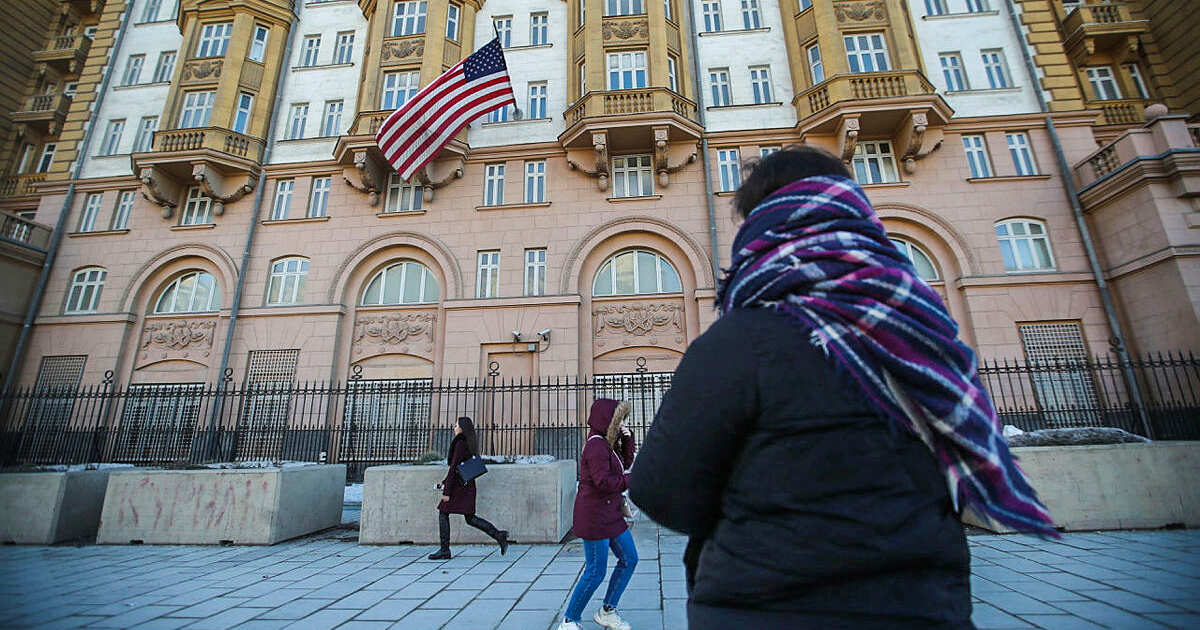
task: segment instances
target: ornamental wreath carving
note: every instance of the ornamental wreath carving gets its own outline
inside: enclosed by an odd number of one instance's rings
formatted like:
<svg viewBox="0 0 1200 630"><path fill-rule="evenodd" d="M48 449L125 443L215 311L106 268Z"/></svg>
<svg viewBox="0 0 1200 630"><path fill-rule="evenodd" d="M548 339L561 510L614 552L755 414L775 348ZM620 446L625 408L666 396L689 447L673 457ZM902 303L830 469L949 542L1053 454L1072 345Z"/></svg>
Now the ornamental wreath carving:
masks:
<svg viewBox="0 0 1200 630"><path fill-rule="evenodd" d="M424 51L424 42L422 38L418 40L408 40L396 42L384 42L381 53L384 61L395 59L402 59L411 56L422 56Z"/></svg>
<svg viewBox="0 0 1200 630"><path fill-rule="evenodd" d="M216 320L169 320L148 322L144 328L141 340L139 355L142 364L169 359L185 359L198 360L208 358L211 353L215 329L217 324Z"/></svg>
<svg viewBox="0 0 1200 630"><path fill-rule="evenodd" d="M597 306L593 311L595 318L594 336L598 347L605 347L611 341L618 337L623 345L632 345L637 337L639 344L647 342L651 345L660 345L660 336L666 338L665 344L672 346L682 345L685 341L683 326L683 307L677 303L620 303Z"/></svg>
<svg viewBox="0 0 1200 630"><path fill-rule="evenodd" d="M352 354L356 357L392 352L409 353L412 346L417 346L416 351L423 353L431 353L433 349L434 328L436 315L430 312L412 312L361 316L356 320L352 345Z"/></svg>
<svg viewBox="0 0 1200 630"><path fill-rule="evenodd" d="M635 37L646 38L649 36L647 19L637 21L604 21L602 28L602 35L605 42L614 38L624 40L628 40Z"/></svg>
<svg viewBox="0 0 1200 630"><path fill-rule="evenodd" d="M878 20L885 19L883 2L875 1L874 2L835 4L835 14L838 22L844 22L848 19L855 21L863 21L869 18L873 17Z"/></svg>
<svg viewBox="0 0 1200 630"><path fill-rule="evenodd" d="M193 80L202 80L211 76L215 78L220 78L223 65L223 60L216 60L208 61L188 62L184 67L182 73L182 80L186 81Z"/></svg>

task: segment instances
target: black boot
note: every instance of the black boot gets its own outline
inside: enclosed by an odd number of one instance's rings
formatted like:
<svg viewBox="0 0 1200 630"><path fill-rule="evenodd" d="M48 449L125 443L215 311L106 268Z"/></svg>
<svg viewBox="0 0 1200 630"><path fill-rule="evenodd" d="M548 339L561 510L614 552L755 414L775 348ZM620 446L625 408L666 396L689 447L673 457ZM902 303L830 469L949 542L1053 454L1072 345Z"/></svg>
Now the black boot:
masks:
<svg viewBox="0 0 1200 630"><path fill-rule="evenodd" d="M506 554L509 545L508 538L508 530L499 530L496 539L500 547L501 554L502 556Z"/></svg>
<svg viewBox="0 0 1200 630"><path fill-rule="evenodd" d="M452 557L449 544L450 542L450 530L449 515L445 513L439 512L439 528L440 550L428 556L429 560L446 560Z"/></svg>
<svg viewBox="0 0 1200 630"><path fill-rule="evenodd" d="M507 537L509 533L505 530L499 530L492 524L486 520L472 514L465 517L468 524L482 531L497 542L500 546L502 555L506 554L508 543Z"/></svg>

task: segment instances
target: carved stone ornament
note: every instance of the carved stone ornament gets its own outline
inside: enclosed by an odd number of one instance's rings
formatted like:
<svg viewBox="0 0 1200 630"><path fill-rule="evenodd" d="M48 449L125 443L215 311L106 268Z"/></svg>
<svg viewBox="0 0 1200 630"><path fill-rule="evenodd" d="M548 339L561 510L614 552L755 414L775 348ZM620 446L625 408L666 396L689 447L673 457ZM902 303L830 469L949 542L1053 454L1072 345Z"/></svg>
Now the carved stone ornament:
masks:
<svg viewBox="0 0 1200 630"><path fill-rule="evenodd" d="M429 203L433 201L434 197L434 190L444 187L454 180L462 178L464 174L465 161L460 158L455 166L441 178L435 178L434 173L434 163L427 164L413 177L416 181L422 184L423 201Z"/></svg>
<svg viewBox="0 0 1200 630"><path fill-rule="evenodd" d="M654 138L654 150L653 150L655 170L658 177L658 185L664 188L669 186L669 175L679 171L687 165L694 162L697 156L697 152L693 151L681 162L673 165L669 163L669 129L665 127L653 128Z"/></svg>
<svg viewBox="0 0 1200 630"><path fill-rule="evenodd" d="M141 191L143 198L163 208L163 219L170 219L178 202L179 194L179 187L171 178L166 176L156 168L150 167L143 167L139 175L139 180L142 184Z"/></svg>
<svg viewBox="0 0 1200 630"><path fill-rule="evenodd" d="M850 162L853 157L856 148L860 127L860 120L856 117L846 117L839 126L838 133L839 140L841 144L840 156L844 162Z"/></svg>
<svg viewBox="0 0 1200 630"><path fill-rule="evenodd" d="M207 164L201 163L193 166L193 179L200 188L202 193L214 201L214 214L218 216L222 215L224 211L224 204L236 202L255 189L257 182L257 175L253 173L246 175L231 177L222 174L215 169L210 168ZM231 180L244 180L240 182Z"/></svg>
<svg viewBox="0 0 1200 630"><path fill-rule="evenodd" d="M215 319L205 320L172 320L147 322L143 331L139 348L139 364L143 365L147 363L170 359L187 359L200 362L210 357L217 323Z"/></svg>
<svg viewBox="0 0 1200 630"><path fill-rule="evenodd" d="M921 112L912 112L903 124L897 139L897 144L901 152L900 157L905 173L914 174L916 170L917 162L938 149L942 143L942 139L938 139L926 147L926 134L928 127L928 115Z"/></svg>
<svg viewBox="0 0 1200 630"><path fill-rule="evenodd" d="M366 149L355 150L353 156L354 167L343 170L343 181L354 190L368 194L368 204L373 207L379 204L380 194L390 168L385 169L373 155Z"/></svg>
<svg viewBox="0 0 1200 630"><path fill-rule="evenodd" d="M838 22L844 22L848 19L854 21L863 21L873 17L875 20L885 20L884 7L884 3L880 1L871 1L873 2L849 3L839 3L834 5L836 18Z"/></svg>
<svg viewBox="0 0 1200 630"><path fill-rule="evenodd" d="M395 42L384 42L381 50L382 60L385 61L403 59L412 56L422 56L424 52L424 39L417 39L415 40L406 40Z"/></svg>
<svg viewBox="0 0 1200 630"><path fill-rule="evenodd" d="M355 358L395 352L429 355L433 350L436 314L431 312L405 312L382 314L360 314L355 324L352 346L352 353Z"/></svg>
<svg viewBox="0 0 1200 630"><path fill-rule="evenodd" d="M223 65L223 59L215 59L217 60L199 61L192 61L185 64L182 71L181 77L182 81L203 80L210 77L216 78L220 78Z"/></svg>
<svg viewBox="0 0 1200 630"><path fill-rule="evenodd" d="M605 41L609 41L615 38L621 40L629 40L635 38L644 39L649 37L648 20L638 20L636 21L604 21L602 28L602 36Z"/></svg>
<svg viewBox="0 0 1200 630"><path fill-rule="evenodd" d="M593 309L595 346L602 349L611 344L630 345L645 345L678 347L685 344L683 321L683 307L680 303L654 302L637 302L633 303L611 303L599 305Z"/></svg>
<svg viewBox="0 0 1200 630"><path fill-rule="evenodd" d="M590 169L568 158L567 162L570 169L580 171L586 175L598 179L597 186L600 192L608 190L609 176L609 158L607 144L607 136L605 132L592 132L593 149L596 155L594 164L595 168Z"/></svg>

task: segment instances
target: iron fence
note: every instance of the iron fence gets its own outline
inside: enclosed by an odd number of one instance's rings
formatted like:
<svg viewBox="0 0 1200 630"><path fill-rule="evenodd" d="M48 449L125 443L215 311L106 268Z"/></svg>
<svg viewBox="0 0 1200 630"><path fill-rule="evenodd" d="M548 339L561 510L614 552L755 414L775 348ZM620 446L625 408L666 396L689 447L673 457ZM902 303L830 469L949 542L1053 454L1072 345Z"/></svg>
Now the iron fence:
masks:
<svg viewBox="0 0 1200 630"><path fill-rule="evenodd" d="M89 462L118 462L145 465L185 465L211 461L295 460L347 463L351 478L359 478L367 466L416 460L432 452L443 458L458 416L474 419L483 452L489 455L552 455L558 458L576 458L587 435L586 415L595 397L628 399L633 407L628 423L640 443L672 381L672 373L641 372L576 378L516 379L354 379L341 383L306 383L280 382L235 384L229 376L220 384L190 383L115 385L110 376L101 384L76 387L18 387L0 400L0 464L65 464ZM996 405L1002 422L1028 430L1057 427L1114 426L1157 439L1200 439L1200 359L1187 355L1159 355L1122 364L1113 358L1061 363L987 362L980 365L981 377ZM1141 384L1143 403L1130 400L1122 375L1129 367Z"/></svg>

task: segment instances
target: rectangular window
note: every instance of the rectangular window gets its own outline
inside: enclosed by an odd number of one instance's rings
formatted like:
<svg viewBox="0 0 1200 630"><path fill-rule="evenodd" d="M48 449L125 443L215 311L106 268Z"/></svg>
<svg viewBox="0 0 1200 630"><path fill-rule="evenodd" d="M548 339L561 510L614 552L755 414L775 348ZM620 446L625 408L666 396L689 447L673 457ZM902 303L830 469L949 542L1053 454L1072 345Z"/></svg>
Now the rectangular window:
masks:
<svg viewBox="0 0 1200 630"><path fill-rule="evenodd" d="M327 211L328 199L331 188L332 177L313 177L308 212L308 217L312 218L323 217L327 216Z"/></svg>
<svg viewBox="0 0 1200 630"><path fill-rule="evenodd" d="M769 69L767 66L749 67L751 84L755 103L760 104L772 102L772 93Z"/></svg>
<svg viewBox="0 0 1200 630"><path fill-rule="evenodd" d="M507 48L511 47L512 20L512 16L502 16L493 18L493 22L495 30L499 38L500 43L503 48Z"/></svg>
<svg viewBox="0 0 1200 630"><path fill-rule="evenodd" d="M547 249L526 249L525 254L525 269L524 296L540 296L545 295L546 273L546 259Z"/></svg>
<svg viewBox="0 0 1200 630"><path fill-rule="evenodd" d="M253 61L261 63L264 61L269 34L269 29L261 25L255 25L248 58Z"/></svg>
<svg viewBox="0 0 1200 630"><path fill-rule="evenodd" d="M283 220L287 219L289 214L291 201L294 189L294 180L291 179L277 180L275 195L273 202L271 220Z"/></svg>
<svg viewBox="0 0 1200 630"><path fill-rule="evenodd" d="M525 188L524 203L541 203L545 202L546 196L546 163L543 159L539 161L530 161L525 163Z"/></svg>
<svg viewBox="0 0 1200 630"><path fill-rule="evenodd" d="M1094 377L1086 368L1077 366L1089 359L1080 323L1076 321L1059 320L1054 322L1018 325L1022 343L1029 365L1044 368L1031 370L1030 375L1042 415L1054 426L1094 426L1103 421L1096 410L1100 408L1099 395ZM1051 365L1054 369L1043 369Z"/></svg>
<svg viewBox="0 0 1200 630"><path fill-rule="evenodd" d="M812 0L800 0L798 1L800 11L803 11L812 7Z"/></svg>
<svg viewBox="0 0 1200 630"><path fill-rule="evenodd" d="M108 122L103 144L102 143L100 155L114 155L118 153L119 145L123 132L125 120L112 120Z"/></svg>
<svg viewBox="0 0 1200 630"><path fill-rule="evenodd" d="M203 195L199 187L190 187L187 192L186 202L180 218L180 225L206 225L212 223L211 214L211 200Z"/></svg>
<svg viewBox="0 0 1200 630"><path fill-rule="evenodd" d="M232 22L207 24L202 27L201 36L196 55L200 58L225 56L232 30Z"/></svg>
<svg viewBox="0 0 1200 630"><path fill-rule="evenodd" d="M924 3L926 11L926 15L943 15L947 13L945 0L924 0Z"/></svg>
<svg viewBox="0 0 1200 630"><path fill-rule="evenodd" d="M646 13L643 4L643 0L607 0L605 16L636 15Z"/></svg>
<svg viewBox="0 0 1200 630"><path fill-rule="evenodd" d="M781 146L764 146L760 148L760 158L764 158L768 156L781 150Z"/></svg>
<svg viewBox="0 0 1200 630"><path fill-rule="evenodd" d="M152 150L153 136L157 128L158 116L142 117L134 142L133 152L145 152Z"/></svg>
<svg viewBox="0 0 1200 630"><path fill-rule="evenodd" d="M806 49L811 78L814 85L825 80L825 75L820 50L818 44L812 44Z"/></svg>
<svg viewBox="0 0 1200 630"><path fill-rule="evenodd" d="M159 55L154 74L153 82L158 83L163 83L171 81L176 54L175 51L162 51Z"/></svg>
<svg viewBox="0 0 1200 630"><path fill-rule="evenodd" d="M960 91L968 89L968 85L960 53L941 53L939 57L940 64L946 84L947 91Z"/></svg>
<svg viewBox="0 0 1200 630"><path fill-rule="evenodd" d="M579 73L579 97L582 98L587 92L587 83L586 78L587 74L586 69L586 63L582 62L578 65Z"/></svg>
<svg viewBox="0 0 1200 630"><path fill-rule="evenodd" d="M898 178L891 144L887 141L878 141L874 142L861 142L857 143L852 161L852 167L856 180L861 184L873 184L897 182Z"/></svg>
<svg viewBox="0 0 1200 630"><path fill-rule="evenodd" d="M579 0L578 13L578 26L581 27L586 23L586 0Z"/></svg>
<svg viewBox="0 0 1200 630"><path fill-rule="evenodd" d="M238 99L233 128L233 131L243 134L247 132L249 121L252 114L253 104L253 95L246 93L240 93Z"/></svg>
<svg viewBox="0 0 1200 630"><path fill-rule="evenodd" d="M302 57L300 66L305 67L310 67L318 65L318 59L321 40L321 35L307 36L303 39L302 49Z"/></svg>
<svg viewBox="0 0 1200 630"><path fill-rule="evenodd" d="M183 106L182 106L178 128L192 128L205 127L209 125L213 103L215 98L215 91L205 91L201 92L189 92L185 93Z"/></svg>
<svg viewBox="0 0 1200 630"><path fill-rule="evenodd" d="M609 77L609 90L645 88L647 84L646 51L628 51L607 54L607 61Z"/></svg>
<svg viewBox="0 0 1200 630"><path fill-rule="evenodd" d="M758 0L741 0L741 8L744 26L745 29L756 29L761 28L762 24L759 8L759 4Z"/></svg>
<svg viewBox="0 0 1200 630"><path fill-rule="evenodd" d="M851 72L856 73L883 72L889 70L889 59L883 33L866 33L862 34L845 36L843 38L849 66Z"/></svg>
<svg viewBox="0 0 1200 630"><path fill-rule="evenodd" d="M84 28L84 36L90 40L94 41L96 34L98 31L98 27L94 26Z"/></svg>
<svg viewBox="0 0 1200 630"><path fill-rule="evenodd" d="M677 69L677 62L674 56L668 56L668 79L669 87L672 91L679 92Z"/></svg>
<svg viewBox="0 0 1200 630"><path fill-rule="evenodd" d="M40 157L36 171L38 173L47 173L53 161L56 150L56 143L48 143L44 145L43 151Z"/></svg>
<svg viewBox="0 0 1200 630"><path fill-rule="evenodd" d="M722 30L721 21L721 10L719 1L713 0L705 0L702 4L702 11L704 27L704 32L718 32Z"/></svg>
<svg viewBox="0 0 1200 630"><path fill-rule="evenodd" d="M352 30L345 32L339 32L336 37L336 41L333 64L352 64L355 34Z"/></svg>
<svg viewBox="0 0 1200 630"><path fill-rule="evenodd" d="M285 139L298 139L303 138L306 124L309 107L307 103L292 104Z"/></svg>
<svg viewBox="0 0 1200 630"><path fill-rule="evenodd" d="M504 105L497 109L490 111L485 122L491 123L508 122L513 115L513 111L511 105Z"/></svg>
<svg viewBox="0 0 1200 630"><path fill-rule="evenodd" d="M718 165L720 177L721 192L731 192L737 190L741 183L741 176L739 154L737 149L729 149L727 150L718 150Z"/></svg>
<svg viewBox="0 0 1200 630"><path fill-rule="evenodd" d="M384 83L381 98L381 109L398 109L410 98L416 94L419 89L419 72L391 72L384 74Z"/></svg>
<svg viewBox="0 0 1200 630"><path fill-rule="evenodd" d="M1014 163L1016 174L1020 176L1037 174L1037 168L1033 156L1027 134L1023 132L1019 133L1012 133L1006 134L1007 144Z"/></svg>
<svg viewBox="0 0 1200 630"><path fill-rule="evenodd" d="M962 135L962 141L970 172L970 178L981 178L992 177L992 170L988 156L986 143L983 135Z"/></svg>
<svg viewBox="0 0 1200 630"><path fill-rule="evenodd" d="M140 80L140 74L145 61L145 55L132 55L128 58L121 84L127 86L138 84Z"/></svg>
<svg viewBox="0 0 1200 630"><path fill-rule="evenodd" d="M26 173L30 166L34 153L34 145L31 143L24 143L16 172L17 174Z"/></svg>
<svg viewBox="0 0 1200 630"><path fill-rule="evenodd" d="M93 193L88 195L80 219L77 232L90 232L95 230L96 220L102 205L103 197L102 193Z"/></svg>
<svg viewBox="0 0 1200 630"><path fill-rule="evenodd" d="M460 7L454 4L449 4L448 9L446 31L445 38L454 41L458 41L459 35Z"/></svg>
<svg viewBox="0 0 1200 630"><path fill-rule="evenodd" d="M1012 84L1003 51L999 50L985 50L980 53L989 82L989 86L994 89L998 89L1011 87Z"/></svg>
<svg viewBox="0 0 1200 630"><path fill-rule="evenodd" d="M648 196L653 194L653 174L651 166L651 155L634 155L632 156L622 156L613 158L613 166L614 198Z"/></svg>
<svg viewBox="0 0 1200 630"><path fill-rule="evenodd" d="M412 183L401 179L398 174L392 173L389 178L389 184L385 209L385 213L418 211L422 209L423 195L423 187L418 184Z"/></svg>
<svg viewBox="0 0 1200 630"><path fill-rule="evenodd" d="M64 84L63 94L73 99L76 96L78 88L78 82L68 82Z"/></svg>
<svg viewBox="0 0 1200 630"><path fill-rule="evenodd" d="M1094 95L1096 100L1113 100L1120 99L1121 95L1112 68L1107 66L1086 67L1086 73Z"/></svg>
<svg viewBox="0 0 1200 630"><path fill-rule="evenodd" d="M478 277L477 298L492 298L498 296L499 257L500 253L496 251L480 251L478 257Z"/></svg>
<svg viewBox="0 0 1200 630"><path fill-rule="evenodd" d="M548 35L548 13L533 13L530 17L531 28L530 35L530 45L533 46L545 45L549 44Z"/></svg>
<svg viewBox="0 0 1200 630"><path fill-rule="evenodd" d="M966 10L970 13L976 13L985 12L990 10L987 0L966 0Z"/></svg>
<svg viewBox="0 0 1200 630"><path fill-rule="evenodd" d="M1053 269L1055 267L1045 224L1040 221L1024 219L1015 219L997 223L994 228L1001 250L1004 266L1007 271L1036 271Z"/></svg>
<svg viewBox="0 0 1200 630"><path fill-rule="evenodd" d="M731 104L731 93L729 83L728 70L724 68L709 69L711 93L713 106L727 106Z"/></svg>
<svg viewBox="0 0 1200 630"><path fill-rule="evenodd" d="M321 135L325 137L331 137L339 135L341 126L341 121L344 105L342 100L326 102L322 131Z"/></svg>
<svg viewBox="0 0 1200 630"><path fill-rule="evenodd" d="M143 23L153 22L158 21L158 17L161 4L161 0L148 0L143 10L140 21Z"/></svg>
<svg viewBox="0 0 1200 630"><path fill-rule="evenodd" d="M673 22L674 22L672 0L664 0L664 14L666 19Z"/></svg>
<svg viewBox="0 0 1200 630"><path fill-rule="evenodd" d="M542 119L548 117L547 106L547 92L548 86L546 82L529 83L529 96L526 114L526 118L531 119Z"/></svg>
<svg viewBox="0 0 1200 630"><path fill-rule="evenodd" d="M394 37L421 34L425 32L427 1L404 1L395 3L391 35Z"/></svg>
<svg viewBox="0 0 1200 630"><path fill-rule="evenodd" d="M129 190L119 192L118 202L114 210L111 226L111 230L120 230L127 229L136 195L135 191Z"/></svg>
<svg viewBox="0 0 1200 630"><path fill-rule="evenodd" d="M504 188L505 164L487 164L485 167L485 181L483 205L488 206L502 205L504 202Z"/></svg>
<svg viewBox="0 0 1200 630"><path fill-rule="evenodd" d="M1125 66L1130 75L1133 84L1140 98L1145 99L1150 98L1150 95L1139 68L1138 64L1129 64Z"/></svg>

